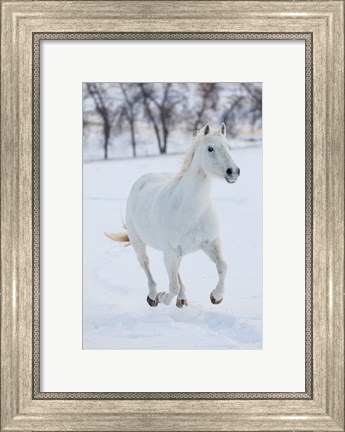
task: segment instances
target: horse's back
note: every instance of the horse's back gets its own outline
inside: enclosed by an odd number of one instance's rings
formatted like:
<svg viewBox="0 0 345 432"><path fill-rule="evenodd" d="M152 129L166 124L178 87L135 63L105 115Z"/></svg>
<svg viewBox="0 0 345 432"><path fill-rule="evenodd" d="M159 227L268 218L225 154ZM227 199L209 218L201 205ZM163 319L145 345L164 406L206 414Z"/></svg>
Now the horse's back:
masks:
<svg viewBox="0 0 345 432"><path fill-rule="evenodd" d="M156 210L157 204L157 200L162 191L174 176L172 173L150 173L142 176L133 184L127 202L127 211L126 218L129 236L136 235L144 242L155 248L160 249L160 242L158 236L156 240L155 232L157 212Z"/></svg>
<svg viewBox="0 0 345 432"><path fill-rule="evenodd" d="M168 173L149 173L142 176L136 180L131 189L128 200L128 203L135 204L137 199L141 197L146 201L148 197L150 197L149 201L151 201L172 178L174 174Z"/></svg>

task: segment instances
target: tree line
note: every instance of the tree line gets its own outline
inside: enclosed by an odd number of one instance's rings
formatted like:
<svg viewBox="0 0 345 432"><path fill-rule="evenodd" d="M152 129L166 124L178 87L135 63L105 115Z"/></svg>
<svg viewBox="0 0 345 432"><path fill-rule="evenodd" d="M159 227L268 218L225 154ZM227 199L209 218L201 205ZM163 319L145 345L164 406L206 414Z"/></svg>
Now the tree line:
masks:
<svg viewBox="0 0 345 432"><path fill-rule="evenodd" d="M138 123L144 122L151 127L156 139L157 149L160 154L166 154L168 147L170 134L173 129L182 125L189 130L196 131L212 118L216 118L219 123L224 122L230 135L236 136L243 121L254 126L260 124L262 116L262 87L260 83L237 83L233 85L218 83L93 83L83 83L83 123L84 127L93 122L99 122L102 130L104 158L108 160L111 134L114 130L119 133L125 129L130 131L130 142L133 156L137 156L137 145Z"/></svg>

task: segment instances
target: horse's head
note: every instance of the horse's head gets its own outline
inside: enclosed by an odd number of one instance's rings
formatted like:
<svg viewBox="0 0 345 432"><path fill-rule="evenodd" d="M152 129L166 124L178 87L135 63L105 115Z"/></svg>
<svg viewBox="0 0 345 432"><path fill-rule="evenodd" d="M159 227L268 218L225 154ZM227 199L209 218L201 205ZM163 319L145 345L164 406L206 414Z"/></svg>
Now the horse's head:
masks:
<svg viewBox="0 0 345 432"><path fill-rule="evenodd" d="M213 129L207 124L199 131L200 144L199 148L202 168L206 174L218 177L224 177L228 183L235 183L239 176L240 170L234 162L229 152L228 146L226 142L226 128L224 122L218 129Z"/></svg>

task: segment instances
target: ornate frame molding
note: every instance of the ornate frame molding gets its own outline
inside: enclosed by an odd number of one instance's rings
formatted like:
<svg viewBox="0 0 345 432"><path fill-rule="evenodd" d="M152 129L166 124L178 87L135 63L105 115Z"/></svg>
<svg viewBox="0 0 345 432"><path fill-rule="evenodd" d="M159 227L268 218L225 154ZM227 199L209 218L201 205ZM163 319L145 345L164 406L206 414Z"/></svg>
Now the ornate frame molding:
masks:
<svg viewBox="0 0 345 432"><path fill-rule="evenodd" d="M344 5L343 1L278 2L262 1L116 1L63 1L2 1L1 84L2 103L1 110L1 313L1 430L176 430L344 430L344 425L344 203L344 65ZM306 257L308 270L306 276L306 321L310 324L306 332L306 392L298 394L275 393L271 394L194 394L146 394L139 398L130 393L87 394L79 393L40 393L39 388L39 335L37 331L39 319L39 250L38 246L39 206L39 128L39 81L35 65L39 40L46 38L66 39L83 38L114 38L114 33L119 38L186 39L203 38L274 39L301 38L306 41L306 64L312 67L306 70L306 138L307 152L306 175Z"/></svg>

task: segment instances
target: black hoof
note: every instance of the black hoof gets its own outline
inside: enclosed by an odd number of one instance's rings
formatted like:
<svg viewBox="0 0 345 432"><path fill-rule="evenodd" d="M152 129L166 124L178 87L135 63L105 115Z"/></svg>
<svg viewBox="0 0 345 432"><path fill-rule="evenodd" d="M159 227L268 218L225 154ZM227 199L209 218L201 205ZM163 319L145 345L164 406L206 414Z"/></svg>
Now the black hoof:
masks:
<svg viewBox="0 0 345 432"><path fill-rule="evenodd" d="M147 302L149 305L149 306L153 307L157 307L158 303L158 301L156 300L152 300L148 295L147 298Z"/></svg>
<svg viewBox="0 0 345 432"><path fill-rule="evenodd" d="M222 302L223 298L222 298L218 300L216 300L213 296L212 291L210 295L210 299L213 305L214 304L220 304Z"/></svg>
<svg viewBox="0 0 345 432"><path fill-rule="evenodd" d="M178 308L182 308L184 306L188 306L188 303L186 299L177 299L176 304L176 305Z"/></svg>

